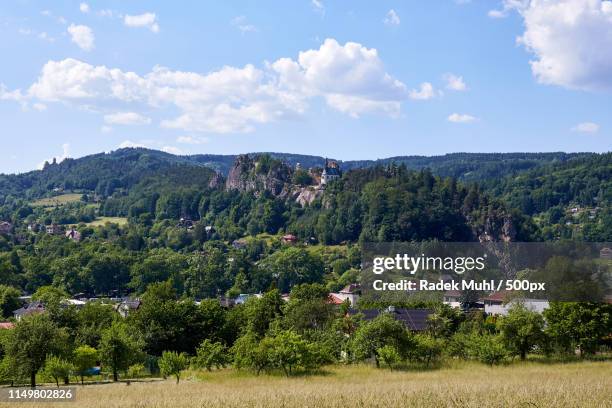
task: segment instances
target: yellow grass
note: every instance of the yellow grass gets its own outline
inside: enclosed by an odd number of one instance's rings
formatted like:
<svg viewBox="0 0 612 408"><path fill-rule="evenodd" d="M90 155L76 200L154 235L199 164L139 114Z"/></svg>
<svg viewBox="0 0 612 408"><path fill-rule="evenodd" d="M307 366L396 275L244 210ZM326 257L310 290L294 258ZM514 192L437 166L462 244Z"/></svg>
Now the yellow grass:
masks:
<svg viewBox="0 0 612 408"><path fill-rule="evenodd" d="M378 370L369 366L334 367L327 369L326 374L291 378L263 375L258 377L252 374L230 370L208 373L192 373L177 386L172 380L133 382L129 387L125 383L78 386L76 403L50 404L20 404L18 406L116 408L122 407L173 408L198 407L333 407L382 407L386 408L407 407L609 407L612 400L612 362L586 362L562 364L521 363L493 368L475 363L463 363L456 366L428 371L398 371Z"/></svg>
<svg viewBox="0 0 612 408"><path fill-rule="evenodd" d="M86 224L90 226L102 226L106 224L107 223L112 223L117 224L121 226L126 224L128 223L128 219L124 217L97 217L94 221L87 223Z"/></svg>
<svg viewBox="0 0 612 408"><path fill-rule="evenodd" d="M39 199L31 203L32 206L37 207L47 207L60 206L68 203L75 202L79 202L83 194L71 193L69 194L64 194L48 198Z"/></svg>

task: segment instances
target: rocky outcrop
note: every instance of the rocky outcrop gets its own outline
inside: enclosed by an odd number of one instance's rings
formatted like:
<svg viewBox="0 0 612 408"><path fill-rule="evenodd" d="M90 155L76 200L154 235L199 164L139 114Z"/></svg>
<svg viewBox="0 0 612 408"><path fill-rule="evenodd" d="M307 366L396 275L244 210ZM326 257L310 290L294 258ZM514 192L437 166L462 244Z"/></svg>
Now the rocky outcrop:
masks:
<svg viewBox="0 0 612 408"><path fill-rule="evenodd" d="M268 191L275 196L280 197L288 197L293 192L294 188L291 182L293 171L291 167L280 161L267 156L250 157L249 155L240 155L236 159L229 172L226 182L226 189L230 190L249 191L253 192L257 195L264 191Z"/></svg>
<svg viewBox="0 0 612 408"><path fill-rule="evenodd" d="M222 175L218 172L216 172L211 178L208 184L208 187L212 189L216 189L222 185L224 180Z"/></svg>
<svg viewBox="0 0 612 408"><path fill-rule="evenodd" d="M307 187L303 187L296 191L297 197L296 195L295 201L303 207L310 204L315 200L323 195L323 190L316 187L311 186Z"/></svg>
<svg viewBox="0 0 612 408"><path fill-rule="evenodd" d="M487 217L484 224L484 229L477 234L480 242L510 242L515 241L517 232L511 216L507 215L500 217Z"/></svg>

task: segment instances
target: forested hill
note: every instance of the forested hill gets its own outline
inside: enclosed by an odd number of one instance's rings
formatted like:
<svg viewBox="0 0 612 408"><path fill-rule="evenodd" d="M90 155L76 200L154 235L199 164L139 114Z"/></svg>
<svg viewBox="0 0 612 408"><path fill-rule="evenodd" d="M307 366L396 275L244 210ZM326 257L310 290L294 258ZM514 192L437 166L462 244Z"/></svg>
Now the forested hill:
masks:
<svg viewBox="0 0 612 408"><path fill-rule="evenodd" d="M38 170L16 175L0 175L0 206L10 196L30 199L44 196L55 189L94 191L99 194L108 196L118 189L128 189L149 176L158 176L164 172L176 172L181 168L200 179L211 178L213 173L206 170L209 168L226 176L238 155L213 155L203 154L188 156L178 156L154 150L139 148L127 148L108 153L101 153L77 159L67 159L58 164L48 164L42 171ZM463 181L482 181L501 178L544 166L567 163L579 158L588 159L599 156L592 153L454 153L441 156L400 156L375 160L338 161L344 171L393 163L403 164L409 169L417 170L428 168L433 174L445 177L453 177ZM251 153L252 156L267 154L292 166L299 163L304 168L319 167L324 164L325 157L284 153ZM179 179L181 183L189 182L192 178Z"/></svg>
<svg viewBox="0 0 612 408"><path fill-rule="evenodd" d="M418 170L428 167L434 174L446 177L453 177L465 181L481 181L487 179L504 177L547 164L563 163L576 158L589 158L597 155L590 153L570 153L555 152L551 153L455 153L438 156L398 156L374 160L358 160L338 161L344 170L371 167L393 163L406 165L407 169ZM323 165L325 158L318 156L270 152L252 154L254 155L268 154L272 157L294 166L298 163L305 168L315 167ZM237 155L196 155L188 157L193 161L210 167L223 174L227 175Z"/></svg>
<svg viewBox="0 0 612 408"><path fill-rule="evenodd" d="M34 199L54 194L60 191L83 191L90 192L103 196L110 196L116 192L125 192L148 181L153 184L166 184L178 187L187 185L191 187L206 186L215 174L213 170L186 157L177 156L159 151L144 149L121 149L107 154L103 153L92 155L77 159L66 159L59 163L46 163L43 169L16 175L0 175L0 205L5 204L7 197Z"/></svg>

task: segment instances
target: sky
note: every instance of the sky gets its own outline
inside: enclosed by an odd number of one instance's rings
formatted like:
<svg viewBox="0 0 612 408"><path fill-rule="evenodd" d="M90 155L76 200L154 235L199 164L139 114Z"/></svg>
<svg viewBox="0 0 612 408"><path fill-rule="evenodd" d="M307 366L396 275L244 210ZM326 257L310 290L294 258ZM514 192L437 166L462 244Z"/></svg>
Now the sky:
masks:
<svg viewBox="0 0 612 408"><path fill-rule="evenodd" d="M39 168L46 159L76 157L138 145L177 154L229 154L268 151L321 155L338 159L372 159L401 155L436 155L455 152L611 151L612 139L612 0L538 0L338 1L324 0L207 2L203 1L47 1L19 0L0 2L0 173L22 172Z"/></svg>

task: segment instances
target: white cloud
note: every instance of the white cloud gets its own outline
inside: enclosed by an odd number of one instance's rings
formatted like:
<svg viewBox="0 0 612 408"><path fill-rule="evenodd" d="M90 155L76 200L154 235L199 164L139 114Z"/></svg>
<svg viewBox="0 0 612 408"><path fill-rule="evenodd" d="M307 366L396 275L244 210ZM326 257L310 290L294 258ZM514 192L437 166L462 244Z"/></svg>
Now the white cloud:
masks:
<svg viewBox="0 0 612 408"><path fill-rule="evenodd" d="M148 28L155 33L159 32L159 25L157 21L156 13L147 12L139 15L124 15L124 24L129 27L144 27Z"/></svg>
<svg viewBox="0 0 612 408"><path fill-rule="evenodd" d="M462 76L457 76L451 73L447 73L443 75L443 79L446 81L446 88L450 90L459 91L463 91L467 90L467 86L464 81Z"/></svg>
<svg viewBox="0 0 612 408"><path fill-rule="evenodd" d="M314 10L322 15L326 14L325 13L325 7L322 1L320 0L311 0L311 4Z"/></svg>
<svg viewBox="0 0 612 408"><path fill-rule="evenodd" d="M52 163L54 158L58 164L59 163L68 158L69 158L70 150L70 144L65 142L62 146L62 154L59 156L55 156L49 159L44 160L37 165L38 170L42 170L44 166L45 162Z"/></svg>
<svg viewBox="0 0 612 408"><path fill-rule="evenodd" d="M226 66L216 71L204 74L171 70L164 67L156 67L150 72L144 75L104 66L96 66L71 58L46 63L36 81L24 93L20 90L7 91L6 87L0 88L2 98L23 102L61 102L107 114L108 120L115 121L116 109L111 110L111 106L120 106L133 116L154 110L161 115L160 126L190 132L235 133L252 131L258 125L293 117L305 113L311 98L321 98L332 108L353 117L368 113L380 113L392 116L399 115L401 103L409 97L406 86L386 72L377 51L352 42L341 45L329 38L319 48L300 52L297 59L282 58L260 69L250 64L240 67Z"/></svg>
<svg viewBox="0 0 612 408"><path fill-rule="evenodd" d="M71 37L72 42L76 44L82 49L86 51L91 51L94 47L94 43L95 37L92 30L88 27L84 25L79 25L71 24L67 30Z"/></svg>
<svg viewBox="0 0 612 408"><path fill-rule="evenodd" d="M90 6L86 3L82 2L84 3L80 3L79 8L80 11L85 14L90 12Z"/></svg>
<svg viewBox="0 0 612 408"><path fill-rule="evenodd" d="M385 19L382 21L387 25L400 25L400 19L398 15L395 11L394 9L390 9L387 13Z"/></svg>
<svg viewBox="0 0 612 408"><path fill-rule="evenodd" d="M170 154L179 155L183 154L183 151L180 149L174 146L164 146L160 149L163 151Z"/></svg>
<svg viewBox="0 0 612 408"><path fill-rule="evenodd" d="M147 147L143 144L135 142L133 142L129 140L124 140L126 141L121 142L118 146L119 149L124 148L145 148Z"/></svg>
<svg viewBox="0 0 612 408"><path fill-rule="evenodd" d="M111 133L113 130L114 129L110 126L105 126L107 125L100 127L100 131L103 133Z"/></svg>
<svg viewBox="0 0 612 408"><path fill-rule="evenodd" d="M179 143L186 144L196 145L208 143L210 141L209 138L205 137L183 136L179 136L176 141Z"/></svg>
<svg viewBox="0 0 612 408"><path fill-rule="evenodd" d="M150 124L151 120L150 118L134 112L117 112L119 113L108 114L104 116L105 123L113 125L143 125Z"/></svg>
<svg viewBox="0 0 612 408"><path fill-rule="evenodd" d="M450 115L449 115L447 119L449 121L455 123L469 123L473 122L477 120L477 118L468 114L464 114L454 113Z"/></svg>
<svg viewBox="0 0 612 408"><path fill-rule="evenodd" d="M410 91L409 95L411 99L418 100L426 100L431 99L435 97L435 92L431 83L427 82L423 82L420 86L419 90L414 89Z"/></svg>
<svg viewBox="0 0 612 408"><path fill-rule="evenodd" d="M493 10L489 10L487 14L490 18L503 18L507 17L507 12L506 12L503 10L491 9Z"/></svg>
<svg viewBox="0 0 612 408"><path fill-rule="evenodd" d="M518 40L535 57L530 63L533 74L540 83L558 85L571 89L592 90L612 90L612 1L590 0L558 0L552 1L530 0L504 0L504 10L516 10L523 19L525 31Z"/></svg>
<svg viewBox="0 0 612 408"><path fill-rule="evenodd" d="M237 28L243 33L250 32L254 32L258 31L256 27L253 25L248 23L246 17L244 16L239 16L232 19L231 24Z"/></svg>
<svg viewBox="0 0 612 408"><path fill-rule="evenodd" d="M597 124L592 122L582 122L584 123L580 123L571 129L572 131L584 133L597 133L601 127Z"/></svg>
<svg viewBox="0 0 612 408"><path fill-rule="evenodd" d="M45 111L47 109L47 105L46 105L42 103L34 103L32 106L35 110L40 111Z"/></svg>
<svg viewBox="0 0 612 408"><path fill-rule="evenodd" d="M303 97L322 96L330 107L353 116L371 112L378 112L398 115L401 101L407 98L406 86L386 72L376 50L367 48L358 43L348 42L342 46L335 39L326 39L319 49L300 52L297 61L283 57L272 64L272 68L279 75L278 83L281 88L292 91L294 95Z"/></svg>

